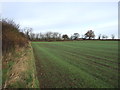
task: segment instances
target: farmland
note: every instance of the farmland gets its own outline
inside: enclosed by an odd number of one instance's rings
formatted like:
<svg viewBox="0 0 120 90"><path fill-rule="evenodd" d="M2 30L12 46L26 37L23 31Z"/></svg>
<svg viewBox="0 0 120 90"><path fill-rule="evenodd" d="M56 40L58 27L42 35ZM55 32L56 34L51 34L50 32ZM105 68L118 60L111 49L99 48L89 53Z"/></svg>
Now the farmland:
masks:
<svg viewBox="0 0 120 90"><path fill-rule="evenodd" d="M111 88L118 87L118 41L89 41L85 40L87 41L78 41L58 42L32 42L32 45L35 58L36 62L35 60L37 71L37 75L39 80L40 86L40 88L86 88Z"/></svg>

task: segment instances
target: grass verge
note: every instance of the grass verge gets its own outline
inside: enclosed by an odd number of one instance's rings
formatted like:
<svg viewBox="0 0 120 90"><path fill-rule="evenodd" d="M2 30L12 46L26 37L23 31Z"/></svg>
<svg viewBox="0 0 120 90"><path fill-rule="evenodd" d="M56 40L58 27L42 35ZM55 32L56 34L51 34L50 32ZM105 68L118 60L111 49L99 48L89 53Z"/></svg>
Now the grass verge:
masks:
<svg viewBox="0 0 120 90"><path fill-rule="evenodd" d="M6 88L39 88L39 83L37 78L36 75L37 71L36 73L35 61L32 48L30 44L29 45L27 48L21 48L17 49L14 53L10 53L5 56L3 56L2 64L3 62L2 69L3 70L2 77L3 81L2 84L3 86L1 87Z"/></svg>

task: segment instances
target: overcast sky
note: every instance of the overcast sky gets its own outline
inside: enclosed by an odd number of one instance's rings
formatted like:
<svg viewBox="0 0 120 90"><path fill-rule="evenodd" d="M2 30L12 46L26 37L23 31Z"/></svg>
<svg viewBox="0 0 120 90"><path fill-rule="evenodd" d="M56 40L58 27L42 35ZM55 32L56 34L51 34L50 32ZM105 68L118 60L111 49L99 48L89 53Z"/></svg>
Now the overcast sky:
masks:
<svg viewBox="0 0 120 90"><path fill-rule="evenodd" d="M87 31L92 29L95 33L97 39L98 36L96 35L101 34L107 34L110 38L112 33L113 34L116 36L117 39L118 35L118 3L116 2L73 2L49 2L21 2L23 3L17 2L10 2L12 3L5 2L7 3L2 3L2 17L7 18L13 19L17 24L20 24L21 28L28 27L34 28L33 29L35 33L40 32L44 32L42 33L49 31L58 32L62 34L68 34L69 36L73 34L74 33L79 33L81 36L87 32Z"/></svg>

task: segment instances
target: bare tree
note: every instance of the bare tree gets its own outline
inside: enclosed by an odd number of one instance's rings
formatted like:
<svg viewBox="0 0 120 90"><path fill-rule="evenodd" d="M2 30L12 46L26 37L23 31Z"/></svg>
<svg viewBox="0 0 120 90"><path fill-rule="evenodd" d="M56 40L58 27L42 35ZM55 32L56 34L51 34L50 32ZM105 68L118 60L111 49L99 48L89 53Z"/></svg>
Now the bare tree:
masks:
<svg viewBox="0 0 120 90"><path fill-rule="evenodd" d="M61 34L59 32L58 36L58 40L61 40Z"/></svg>
<svg viewBox="0 0 120 90"><path fill-rule="evenodd" d="M23 32L24 32L26 36L30 41L30 33L31 33L33 29L28 27L25 27Z"/></svg>
<svg viewBox="0 0 120 90"><path fill-rule="evenodd" d="M61 37L65 39L63 40L67 40L69 38L67 34L65 34Z"/></svg>
<svg viewBox="0 0 120 90"><path fill-rule="evenodd" d="M106 35L102 35L102 39L105 39L106 37Z"/></svg>
<svg viewBox="0 0 120 90"><path fill-rule="evenodd" d="M40 36L41 40L46 40L45 35L45 34L40 33Z"/></svg>
<svg viewBox="0 0 120 90"><path fill-rule="evenodd" d="M42 40L42 33L39 33L39 40Z"/></svg>
<svg viewBox="0 0 120 90"><path fill-rule="evenodd" d="M108 39L108 38L107 34L105 38Z"/></svg>
<svg viewBox="0 0 120 90"><path fill-rule="evenodd" d="M101 34L99 34L98 37L99 41L101 38Z"/></svg>
<svg viewBox="0 0 120 90"><path fill-rule="evenodd" d="M74 40L78 39L80 35L78 34L80 33L74 33L73 36Z"/></svg>
<svg viewBox="0 0 120 90"><path fill-rule="evenodd" d="M115 37L114 33L113 35L112 33L111 38L114 39Z"/></svg>
<svg viewBox="0 0 120 90"><path fill-rule="evenodd" d="M33 33L31 31L29 35L31 41L32 40L46 40L44 41L49 40L47 41L56 40L60 40L61 38L61 34L60 34L57 32L53 32L39 33Z"/></svg>
<svg viewBox="0 0 120 90"><path fill-rule="evenodd" d="M36 40L39 40L39 33L37 33L36 36Z"/></svg>
<svg viewBox="0 0 120 90"><path fill-rule="evenodd" d="M56 39L58 38L58 34L60 33L56 32L53 32L53 39L57 40Z"/></svg>
<svg viewBox="0 0 120 90"><path fill-rule="evenodd" d="M30 40L35 40L35 33L30 33Z"/></svg>
<svg viewBox="0 0 120 90"><path fill-rule="evenodd" d="M46 38L49 42L50 38L52 38L52 34L54 33L50 32L47 32L45 35Z"/></svg>
<svg viewBox="0 0 120 90"><path fill-rule="evenodd" d="M90 40L91 39L95 37L94 31L90 30L89 31L88 30L86 34L85 32L85 38L87 38L87 36Z"/></svg>

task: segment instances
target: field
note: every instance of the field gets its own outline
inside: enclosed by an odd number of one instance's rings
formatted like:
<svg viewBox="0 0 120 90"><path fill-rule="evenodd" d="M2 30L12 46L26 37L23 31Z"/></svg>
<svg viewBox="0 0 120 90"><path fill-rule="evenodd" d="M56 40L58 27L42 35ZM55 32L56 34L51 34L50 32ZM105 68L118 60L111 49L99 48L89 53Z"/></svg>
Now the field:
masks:
<svg viewBox="0 0 120 90"><path fill-rule="evenodd" d="M32 46L33 48L34 54L36 61L36 65L38 77L40 84L40 88L86 88L110 88L118 87L118 41L70 41L66 42L32 42Z"/></svg>

